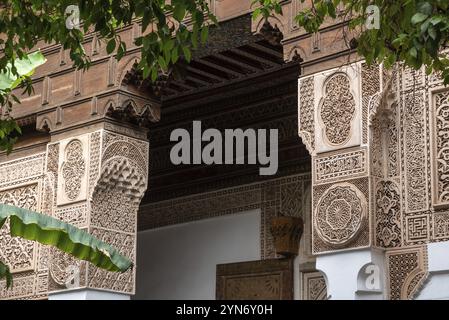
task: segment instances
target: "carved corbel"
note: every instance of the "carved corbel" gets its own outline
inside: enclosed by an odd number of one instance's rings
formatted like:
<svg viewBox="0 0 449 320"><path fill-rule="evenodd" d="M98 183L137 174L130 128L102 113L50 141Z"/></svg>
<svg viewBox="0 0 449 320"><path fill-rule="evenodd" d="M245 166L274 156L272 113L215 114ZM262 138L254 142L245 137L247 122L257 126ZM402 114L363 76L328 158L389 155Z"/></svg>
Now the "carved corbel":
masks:
<svg viewBox="0 0 449 320"><path fill-rule="evenodd" d="M391 70L387 70L384 78L386 79L383 89L371 98L369 110L370 110L370 126L376 117L382 124L382 126L387 127L393 122L395 121L394 116L394 109L397 103L397 93L394 89L393 86L395 79L395 74L396 70L395 69Z"/></svg>

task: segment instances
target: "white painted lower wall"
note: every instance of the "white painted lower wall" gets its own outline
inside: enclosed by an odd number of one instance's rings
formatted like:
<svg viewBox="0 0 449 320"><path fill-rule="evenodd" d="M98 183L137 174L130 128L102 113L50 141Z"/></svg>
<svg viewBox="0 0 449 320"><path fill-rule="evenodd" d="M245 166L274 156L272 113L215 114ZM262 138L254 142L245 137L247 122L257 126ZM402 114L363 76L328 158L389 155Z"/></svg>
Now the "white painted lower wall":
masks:
<svg viewBox="0 0 449 320"><path fill-rule="evenodd" d="M138 233L137 250L137 263L136 294L132 299L215 299L216 265L226 263L260 260L260 225L261 219L260 210L253 210L247 212L145 231Z"/></svg>
<svg viewBox="0 0 449 320"><path fill-rule="evenodd" d="M384 252L380 250L370 248L351 251L336 252L329 254L317 256L316 263L316 269L322 272L326 281L328 299L337 300L380 300L386 298L385 283ZM370 289L366 288L366 279L371 275L378 278L378 287L374 289ZM371 265L375 266L376 270L375 274L365 274L365 268Z"/></svg>
<svg viewBox="0 0 449 320"><path fill-rule="evenodd" d="M449 241L444 242L432 243L427 245L428 263L428 269L429 275L423 287L415 299L420 300L449 300Z"/></svg>
<svg viewBox="0 0 449 320"><path fill-rule="evenodd" d="M74 290L66 291L55 293L50 293L48 299L51 300L130 300L130 296L125 294L121 294L117 293L104 291L89 289L83 289L79 290Z"/></svg>

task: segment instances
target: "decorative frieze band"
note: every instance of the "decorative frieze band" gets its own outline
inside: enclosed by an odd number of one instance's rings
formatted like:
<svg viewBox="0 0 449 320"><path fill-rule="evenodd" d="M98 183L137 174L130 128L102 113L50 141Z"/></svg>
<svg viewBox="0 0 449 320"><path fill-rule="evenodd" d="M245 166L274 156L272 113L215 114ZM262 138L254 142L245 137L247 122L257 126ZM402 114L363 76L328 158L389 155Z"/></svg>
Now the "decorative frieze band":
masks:
<svg viewBox="0 0 449 320"><path fill-rule="evenodd" d="M319 184L326 183L339 180L339 181L367 174L367 151L365 147L360 149L349 152L343 152L333 153L330 155L321 155L313 158L314 183Z"/></svg>

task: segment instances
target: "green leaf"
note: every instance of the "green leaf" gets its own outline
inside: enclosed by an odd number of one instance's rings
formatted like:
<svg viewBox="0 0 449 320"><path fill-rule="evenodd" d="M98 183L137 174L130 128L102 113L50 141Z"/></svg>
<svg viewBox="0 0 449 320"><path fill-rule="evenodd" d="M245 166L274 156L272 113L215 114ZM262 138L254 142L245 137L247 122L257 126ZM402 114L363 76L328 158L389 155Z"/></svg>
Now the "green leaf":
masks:
<svg viewBox="0 0 449 320"><path fill-rule="evenodd" d="M183 53L185 58L187 62L190 62L191 60L191 52L189 48L187 47L182 47Z"/></svg>
<svg viewBox="0 0 449 320"><path fill-rule="evenodd" d="M164 69L164 71L167 70L167 64L164 58L165 57L159 56L158 59L159 64L163 71Z"/></svg>
<svg viewBox="0 0 449 320"><path fill-rule="evenodd" d="M430 19L430 23L433 25L436 25L440 23L441 22L443 22L443 18L440 16L435 16Z"/></svg>
<svg viewBox="0 0 449 320"><path fill-rule="evenodd" d="M179 59L178 48L175 48L175 49L171 51L171 59L173 64L175 64L178 60Z"/></svg>
<svg viewBox="0 0 449 320"><path fill-rule="evenodd" d="M98 267L109 271L118 272L124 272L133 266L133 263L127 258L123 256L113 247L99 240L86 232L60 220L35 212L25 209L3 204L0 204L0 229L9 217L11 236L39 242L41 244L53 246L79 259L88 261Z"/></svg>
<svg viewBox="0 0 449 320"><path fill-rule="evenodd" d="M416 59L418 55L418 52L416 48L414 47L412 47L409 51L410 56L411 56Z"/></svg>
<svg viewBox="0 0 449 320"><path fill-rule="evenodd" d="M184 19L186 10L183 4L178 4L174 7L173 16L176 20L180 22Z"/></svg>
<svg viewBox="0 0 449 320"><path fill-rule="evenodd" d="M428 15L418 12L419 13L417 13L413 16L411 20L412 24L416 25L417 24L422 22L428 18Z"/></svg>
<svg viewBox="0 0 449 320"><path fill-rule="evenodd" d="M209 30L210 29L206 26L202 28L201 33L201 43L204 45L206 43L208 36Z"/></svg>
<svg viewBox="0 0 449 320"><path fill-rule="evenodd" d="M16 70L17 75L14 75L12 71L12 64L9 63L7 66L7 71L0 73L0 90L12 90L18 86L26 77L30 77L34 72L37 67L43 64L47 61L43 54L39 51L29 54L21 59L14 60L14 66Z"/></svg>
<svg viewBox="0 0 449 320"><path fill-rule="evenodd" d="M108 54L110 54L115 50L116 44L115 38L113 38L109 40L107 44L106 50Z"/></svg>
<svg viewBox="0 0 449 320"><path fill-rule="evenodd" d="M429 16L432 14L433 9L432 5L428 2L422 2L418 4L417 10L418 12L426 15Z"/></svg>
<svg viewBox="0 0 449 320"><path fill-rule="evenodd" d="M436 40L437 36L436 30L432 27L429 27L431 28L427 28L429 29L427 30L430 37L434 40Z"/></svg>

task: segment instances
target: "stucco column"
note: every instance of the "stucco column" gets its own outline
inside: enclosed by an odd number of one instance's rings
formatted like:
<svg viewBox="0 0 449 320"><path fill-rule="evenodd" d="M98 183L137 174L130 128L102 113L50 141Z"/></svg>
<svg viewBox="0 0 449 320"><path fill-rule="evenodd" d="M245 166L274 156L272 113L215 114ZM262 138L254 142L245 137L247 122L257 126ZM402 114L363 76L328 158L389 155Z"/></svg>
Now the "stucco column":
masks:
<svg viewBox="0 0 449 320"><path fill-rule="evenodd" d="M388 121L390 99L389 95L392 76L383 72L380 66L369 67L362 61L350 65L305 76L299 79L299 134L312 157L312 253L317 256L316 263L317 269L324 273L330 299L363 299L373 294L372 298L385 298L384 272L377 272L384 270L384 254L382 249L378 250L374 247L383 247L376 243L372 224L374 213L382 204L375 200L384 198L386 215L397 213L394 205L390 205L395 197L399 197L394 179L389 178L387 164L380 160L385 158L382 141L384 134L390 125ZM373 133L373 123L375 113L384 114L385 118L382 122L386 128L379 128L379 133ZM385 241L395 241L386 235ZM380 190L377 196L373 190ZM376 279L369 277L381 277Z"/></svg>
<svg viewBox="0 0 449 320"><path fill-rule="evenodd" d="M106 121L90 128L84 128L83 133L72 132L55 135L47 150L46 176L44 186L46 190L45 205L45 212L83 229L96 237L114 246L121 253L135 262L137 223L137 213L140 202L147 187L149 146L146 137L146 130L139 130ZM51 250L50 254L48 287L50 299L122 299L135 293L135 269L122 273L107 272L86 262L77 260L58 250ZM110 291L117 295L103 293L100 291Z"/></svg>

